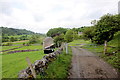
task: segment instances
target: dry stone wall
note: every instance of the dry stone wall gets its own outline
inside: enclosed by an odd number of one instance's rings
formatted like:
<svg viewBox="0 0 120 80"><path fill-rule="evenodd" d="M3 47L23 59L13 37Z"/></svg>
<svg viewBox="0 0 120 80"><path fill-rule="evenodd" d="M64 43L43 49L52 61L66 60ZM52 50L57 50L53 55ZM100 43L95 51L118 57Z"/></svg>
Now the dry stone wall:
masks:
<svg viewBox="0 0 120 80"><path fill-rule="evenodd" d="M43 70L46 69L48 65L48 63L52 62L53 61L57 58L57 56L61 54L63 50L63 48L59 48L58 50L52 53L46 55L40 60L35 61L34 64L32 64L33 69L35 70L36 74L39 74L45 71ZM30 67L27 67L27 68L19 72L18 76L19 80L25 80L34 78L30 69Z"/></svg>

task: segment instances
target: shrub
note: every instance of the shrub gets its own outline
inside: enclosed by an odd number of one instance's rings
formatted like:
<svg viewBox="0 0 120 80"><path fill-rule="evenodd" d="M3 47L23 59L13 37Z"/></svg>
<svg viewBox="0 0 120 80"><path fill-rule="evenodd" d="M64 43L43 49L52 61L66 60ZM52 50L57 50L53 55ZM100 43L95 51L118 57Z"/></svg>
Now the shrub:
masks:
<svg viewBox="0 0 120 80"><path fill-rule="evenodd" d="M12 46L12 43L5 43L1 46Z"/></svg>

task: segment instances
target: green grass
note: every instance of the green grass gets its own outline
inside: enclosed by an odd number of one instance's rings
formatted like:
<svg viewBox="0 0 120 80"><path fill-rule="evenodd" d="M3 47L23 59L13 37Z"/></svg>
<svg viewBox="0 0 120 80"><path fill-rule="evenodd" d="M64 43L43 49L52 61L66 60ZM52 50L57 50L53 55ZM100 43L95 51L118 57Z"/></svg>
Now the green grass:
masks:
<svg viewBox="0 0 120 80"><path fill-rule="evenodd" d="M72 54L71 55L72 52L70 48L69 49L69 54L66 54L65 51L61 52L63 53L59 55L55 61L51 62L48 66L48 67L45 71L46 75L43 76L43 75L38 76L40 75L36 76L39 78L53 78L51 79L55 78L59 79L57 78L67 78L68 74L68 71L70 67Z"/></svg>
<svg viewBox="0 0 120 80"><path fill-rule="evenodd" d="M19 45L17 44L22 45L23 45L23 43L27 43L30 42L26 40L25 42L24 41L22 42L12 42L13 45Z"/></svg>
<svg viewBox="0 0 120 80"><path fill-rule="evenodd" d="M1 80L2 76L2 71L1 73L2 69L2 55L0 55L0 80Z"/></svg>
<svg viewBox="0 0 120 80"><path fill-rule="evenodd" d="M12 43L12 45L23 45L23 43L28 43L30 41L26 40L22 40L24 41L20 41L10 42L5 42L1 44Z"/></svg>
<svg viewBox="0 0 120 80"><path fill-rule="evenodd" d="M2 54L6 54L8 52L16 50L17 49L11 50L8 49L11 49L16 48L21 46L2 46L2 50L1 51L7 50L10 50L9 51L2 52ZM19 49L20 49L20 48L19 47Z"/></svg>
<svg viewBox="0 0 120 80"><path fill-rule="evenodd" d="M29 57L32 63L36 61L37 60L41 59L45 54L43 54L43 51L35 51L33 52L22 52L13 54L3 55L2 58L2 69L3 67L2 72L2 77L5 78L17 78L18 72L26 68L27 66L26 57Z"/></svg>
<svg viewBox="0 0 120 80"><path fill-rule="evenodd" d="M1 51L10 49L15 48L20 46L2 46L2 50Z"/></svg>
<svg viewBox="0 0 120 80"><path fill-rule="evenodd" d="M81 40L75 40L69 43L69 46L81 46L78 44L89 44L91 42L87 40L79 39Z"/></svg>
<svg viewBox="0 0 120 80"><path fill-rule="evenodd" d="M26 68L27 68L27 64L26 57L29 57L32 63L33 63L37 60L41 59L45 54L43 54L43 50L41 50L39 51L25 52L20 52L12 54L0 55L1 57L2 55L2 77L5 78L17 78L17 76L19 72L20 71ZM33 46L23 46L22 48L11 50L10 51L20 50L33 49L31 50L36 49L42 49L42 45L35 45L37 46L31 45ZM18 46L3 46L3 50L11 49L16 47L20 47ZM7 52L9 52L8 50ZM4 53L6 53L5 51Z"/></svg>
<svg viewBox="0 0 120 80"><path fill-rule="evenodd" d="M20 48L8 51L3 52L3 54L5 54L11 51L20 50L26 50L31 49L29 50L40 49L44 48L40 45L33 45L29 46L23 46ZM2 47L3 49L1 50L6 50L18 47L21 47L19 46L4 46Z"/></svg>
<svg viewBox="0 0 120 80"><path fill-rule="evenodd" d="M87 44L82 47L83 48L88 49L90 51L97 53L103 53L104 48L103 47L105 46L101 45L97 45L92 43L91 44Z"/></svg>
<svg viewBox="0 0 120 80"><path fill-rule="evenodd" d="M0 51L2 51L2 46L0 46Z"/></svg>
<svg viewBox="0 0 120 80"><path fill-rule="evenodd" d="M26 36L26 35L16 35L12 36L8 36L9 38L13 37L18 38L24 36ZM31 37L31 35L27 35L27 36L27 37Z"/></svg>
<svg viewBox="0 0 120 80"><path fill-rule="evenodd" d="M34 45L36 46L32 45L34 46L23 46L22 48L16 49L14 50L21 50L32 49L30 50L36 49L40 49L44 48L40 45Z"/></svg>

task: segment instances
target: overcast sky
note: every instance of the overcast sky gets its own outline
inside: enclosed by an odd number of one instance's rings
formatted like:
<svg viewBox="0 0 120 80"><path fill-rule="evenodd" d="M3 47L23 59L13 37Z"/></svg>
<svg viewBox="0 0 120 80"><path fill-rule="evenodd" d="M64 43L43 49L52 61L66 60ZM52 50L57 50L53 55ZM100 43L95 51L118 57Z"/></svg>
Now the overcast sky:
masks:
<svg viewBox="0 0 120 80"><path fill-rule="evenodd" d="M87 26L91 25L91 21L97 19L98 19L103 15L108 13L113 14L117 14L118 10L118 1L120 0L0 0L0 26L10 27L15 28L21 29L25 29L40 33L45 33L51 28L59 27L70 28L76 27Z"/></svg>

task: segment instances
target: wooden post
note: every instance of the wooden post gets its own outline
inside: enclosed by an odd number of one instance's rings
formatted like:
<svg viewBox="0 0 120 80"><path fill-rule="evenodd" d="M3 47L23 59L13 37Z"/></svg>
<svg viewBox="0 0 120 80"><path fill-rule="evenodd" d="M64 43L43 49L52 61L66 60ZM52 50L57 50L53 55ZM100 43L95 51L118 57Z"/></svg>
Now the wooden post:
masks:
<svg viewBox="0 0 120 80"><path fill-rule="evenodd" d="M63 44L64 45L62 41L60 48L63 48Z"/></svg>
<svg viewBox="0 0 120 80"><path fill-rule="evenodd" d="M107 52L107 41L105 39L104 46L104 54L108 53Z"/></svg>
<svg viewBox="0 0 120 80"><path fill-rule="evenodd" d="M59 42L57 42L57 46L60 47Z"/></svg>
<svg viewBox="0 0 120 80"><path fill-rule="evenodd" d="M63 50L65 50L65 43L62 43L63 47Z"/></svg>
<svg viewBox="0 0 120 80"><path fill-rule="evenodd" d="M27 56L26 59L30 68L31 71L34 78L36 78L36 75L35 70L34 70L29 58Z"/></svg>
<svg viewBox="0 0 120 80"><path fill-rule="evenodd" d="M66 43L66 54L68 54L68 43Z"/></svg>
<svg viewBox="0 0 120 80"><path fill-rule="evenodd" d="M64 49L65 51L66 44L64 42Z"/></svg>

